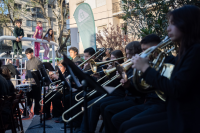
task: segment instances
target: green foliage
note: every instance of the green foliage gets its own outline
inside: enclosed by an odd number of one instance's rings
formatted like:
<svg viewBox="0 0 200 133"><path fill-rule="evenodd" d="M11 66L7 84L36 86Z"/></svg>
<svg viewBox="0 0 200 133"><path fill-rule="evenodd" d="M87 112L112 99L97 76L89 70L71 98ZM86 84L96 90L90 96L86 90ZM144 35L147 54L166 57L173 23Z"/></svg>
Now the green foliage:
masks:
<svg viewBox="0 0 200 133"><path fill-rule="evenodd" d="M134 38L141 38L149 34L150 34L154 33L162 37L167 35L167 21L168 23L167 17L167 13L174 9L178 8L184 5L190 4L191 5L196 5L198 4L198 0L167 0L169 1L163 0L134 0L136 1L130 0L122 0L122 8L125 14L122 18L128 23L128 27L129 27L128 31L136 37Z"/></svg>

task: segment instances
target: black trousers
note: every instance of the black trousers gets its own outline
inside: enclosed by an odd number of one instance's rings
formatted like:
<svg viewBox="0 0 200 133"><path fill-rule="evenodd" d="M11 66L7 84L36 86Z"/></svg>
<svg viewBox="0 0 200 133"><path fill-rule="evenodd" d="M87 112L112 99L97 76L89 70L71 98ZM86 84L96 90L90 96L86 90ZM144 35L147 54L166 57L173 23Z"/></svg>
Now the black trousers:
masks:
<svg viewBox="0 0 200 133"><path fill-rule="evenodd" d="M142 99L138 99L134 97L128 96L129 97L124 97L126 98L116 100L114 104L114 101L113 104L109 105L107 103L103 103L101 106L101 110L103 118L105 128L105 132L108 133L116 133L117 131L117 130L114 126L111 121L111 119L114 114L124 110L125 109L142 103L143 101Z"/></svg>
<svg viewBox="0 0 200 133"><path fill-rule="evenodd" d="M52 92L44 99L49 100L47 99L52 98L45 104L44 108L45 107L46 116L47 118L51 116L50 113L51 102L52 102L53 108L52 113L53 117L60 117L62 115L63 111L62 100L63 102L63 94L60 92L54 91ZM69 93L69 91L67 90L65 90L65 94L68 95Z"/></svg>
<svg viewBox="0 0 200 133"><path fill-rule="evenodd" d="M161 112L161 113L150 115L145 116L141 117L134 118L134 117L127 121L122 124L120 128L119 133L169 133L167 117L167 112Z"/></svg>
<svg viewBox="0 0 200 133"><path fill-rule="evenodd" d="M101 113L100 109L101 105L102 104L106 102L109 106L109 104L117 103L115 102L123 100L123 97L117 96L108 96L106 97L105 97L96 103L91 106L88 110L88 119L89 131L91 132L95 132L96 127L99 119L99 116ZM103 96L102 94L101 96L97 97L92 100L88 102L88 105L92 104L94 102L99 99L99 98ZM84 122L85 117L84 116L81 124L81 130L84 131L85 127L85 122L84 124L85 120ZM106 105L105 103L104 105Z"/></svg>
<svg viewBox="0 0 200 133"><path fill-rule="evenodd" d="M39 102L41 99L41 88L39 87L36 86L38 85L32 85L32 90L29 92L27 92L27 105L31 108L33 102L33 98L35 101L34 114L39 115L39 113L41 109Z"/></svg>
<svg viewBox="0 0 200 133"><path fill-rule="evenodd" d="M114 129L116 129L116 131L119 131L119 129L122 123L126 121L131 119L132 117L136 118L141 117L148 115L156 114L162 112L166 110L165 107L165 103L159 99L157 98L155 99L151 99L146 102L145 103L145 104L138 105L130 107L118 113L116 111L119 105L119 104L114 105L108 108L105 109L106 113L108 116L113 115L113 118L112 116L111 121L112 124L109 125L114 125Z"/></svg>

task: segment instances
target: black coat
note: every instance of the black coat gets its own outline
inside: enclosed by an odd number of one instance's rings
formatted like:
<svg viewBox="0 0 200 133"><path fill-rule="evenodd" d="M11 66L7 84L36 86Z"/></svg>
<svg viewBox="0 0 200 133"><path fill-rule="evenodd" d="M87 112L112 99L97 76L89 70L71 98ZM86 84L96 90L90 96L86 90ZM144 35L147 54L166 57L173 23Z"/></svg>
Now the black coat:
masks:
<svg viewBox="0 0 200 133"><path fill-rule="evenodd" d="M143 75L143 77L148 84L150 84L164 92L167 98L166 102L167 102L168 125L170 133L200 133L200 91L199 87L200 63L199 59L200 55L200 45L198 44L197 44L190 47L181 58L179 62L176 65L173 71L170 80L165 77L161 76L158 72L153 69L149 67Z"/></svg>

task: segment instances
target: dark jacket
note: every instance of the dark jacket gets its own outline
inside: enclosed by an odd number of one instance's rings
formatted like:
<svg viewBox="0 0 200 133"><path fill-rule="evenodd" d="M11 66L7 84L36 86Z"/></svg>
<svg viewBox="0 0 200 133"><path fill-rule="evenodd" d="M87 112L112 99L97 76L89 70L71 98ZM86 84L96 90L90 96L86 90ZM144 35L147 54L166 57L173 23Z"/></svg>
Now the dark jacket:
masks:
<svg viewBox="0 0 200 133"><path fill-rule="evenodd" d="M77 55L74 59L71 60L74 62L74 63L79 61L82 62L84 61L80 58L81 57Z"/></svg>
<svg viewBox="0 0 200 133"><path fill-rule="evenodd" d="M22 28L20 26L20 28L16 26L15 26L14 30L13 33L14 31L13 35L17 38L19 36L25 37L24 36L24 32Z"/></svg>
<svg viewBox="0 0 200 133"><path fill-rule="evenodd" d="M147 83L159 89L164 92L167 98L166 103L167 103L168 123L170 133L200 133L200 127L199 129L200 123L200 105L200 91L199 87L200 63L199 59L200 55L200 44L196 44L196 45L191 46L184 54L176 65L173 71L170 79L165 78L167 77L161 76L158 72L153 69L149 67L143 75L143 77Z"/></svg>
<svg viewBox="0 0 200 133"><path fill-rule="evenodd" d="M10 95L8 94L10 93L8 84L5 78L1 75L0 76L0 86L1 84L0 91L0 96Z"/></svg>
<svg viewBox="0 0 200 133"><path fill-rule="evenodd" d="M9 95L11 96L15 93L15 89L13 83L9 80L7 80L7 81L9 88Z"/></svg>

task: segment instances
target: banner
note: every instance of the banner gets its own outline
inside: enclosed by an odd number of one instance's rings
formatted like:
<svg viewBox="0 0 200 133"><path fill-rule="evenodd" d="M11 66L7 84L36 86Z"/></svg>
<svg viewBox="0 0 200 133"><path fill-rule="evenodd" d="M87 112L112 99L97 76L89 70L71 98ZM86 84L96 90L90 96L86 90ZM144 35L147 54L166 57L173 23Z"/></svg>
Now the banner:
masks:
<svg viewBox="0 0 200 133"><path fill-rule="evenodd" d="M95 26L93 13L91 8L89 4L85 3L83 3L79 5L76 9L73 15L77 24L79 33L81 38L82 43L84 48L85 49L89 47L93 47L95 50L96 52L96 37Z"/></svg>

